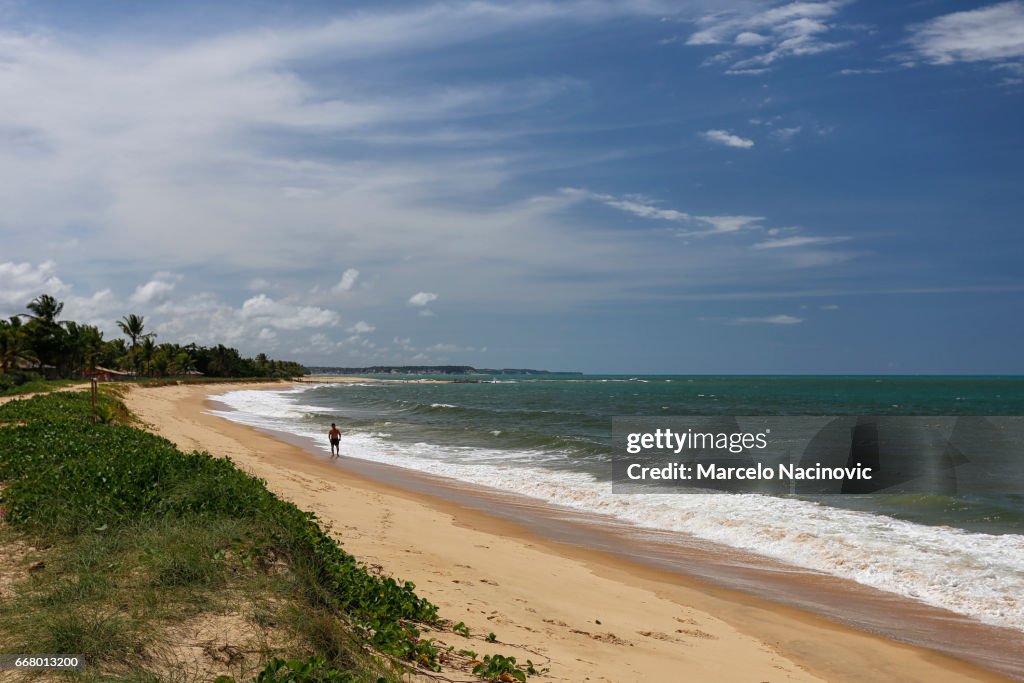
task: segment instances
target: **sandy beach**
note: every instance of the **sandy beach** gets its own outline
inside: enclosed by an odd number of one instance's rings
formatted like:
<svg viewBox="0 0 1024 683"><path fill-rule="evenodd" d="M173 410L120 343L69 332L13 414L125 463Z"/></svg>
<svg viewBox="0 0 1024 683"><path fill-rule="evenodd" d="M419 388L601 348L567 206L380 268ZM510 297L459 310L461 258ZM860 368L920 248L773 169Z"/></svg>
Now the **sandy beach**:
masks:
<svg viewBox="0 0 1024 683"><path fill-rule="evenodd" d="M566 681L884 681L991 681L1008 679L945 655L850 628L811 613L630 562L611 554L576 547L541 537L518 524L438 498L365 478L293 443L210 414L208 395L265 385L134 387L125 397L130 409L155 431L185 450L203 450L232 459L243 469L266 480L271 491L316 514L331 527L346 549L365 563L382 567L386 573L415 583L419 593L440 606L442 617L466 623L476 637L468 641L448 633L442 636L446 643L484 653L500 652L550 668L539 680ZM495 632L499 644L488 644L478 636Z"/></svg>

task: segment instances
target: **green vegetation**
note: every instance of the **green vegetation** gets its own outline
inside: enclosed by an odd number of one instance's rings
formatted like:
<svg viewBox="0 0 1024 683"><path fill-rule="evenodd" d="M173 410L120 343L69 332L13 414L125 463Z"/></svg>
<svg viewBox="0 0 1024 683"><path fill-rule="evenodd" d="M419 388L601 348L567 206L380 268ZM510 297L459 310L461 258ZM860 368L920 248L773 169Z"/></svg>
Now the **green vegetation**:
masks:
<svg viewBox="0 0 1024 683"><path fill-rule="evenodd" d="M188 676L179 666L182 629L206 619L239 619L246 625L245 648L223 649L233 675L218 680L323 681L346 683L386 683L399 680L407 666L436 671L451 655L421 633L423 628L446 629L435 605L416 595L413 585L366 570L322 529L315 516L273 496L261 481L237 469L231 461L200 452L183 453L167 440L129 425L131 417L113 394L104 391L95 410L86 392L62 392L14 401L0 407L0 546L33 545L40 557L13 597L0 602L0 651L72 652L86 654L90 667L80 680L177 680ZM514 658L497 655L463 665L485 680L523 680L528 670L517 666ZM468 637L469 630L461 623L450 630Z"/></svg>
<svg viewBox="0 0 1024 683"><path fill-rule="evenodd" d="M221 345L206 347L194 344L156 343L156 333L146 331L145 317L135 314L126 315L116 324L129 340L120 339L104 340L104 334L96 326L59 319L65 305L47 293L26 304L27 313L0 320L0 394L20 392L23 385L41 381L45 376L65 379L90 374L98 367L132 374L137 377L189 377L198 374L208 377L286 378L305 374L305 368L297 362L272 360L262 353L253 358L242 357L239 350Z"/></svg>
<svg viewBox="0 0 1024 683"><path fill-rule="evenodd" d="M15 424L0 430L0 481L4 482L2 505L9 526L40 544L58 547L24 593L0 608L0 633L15 634L15 642L3 642L4 650L83 652L99 665L146 668L154 663L147 647L161 624L188 619L201 611L220 608L218 593L227 587L257 597L253 604L266 604L263 595L275 595L282 606L266 618L289 624L298 643L290 655L330 654L329 665L352 674L343 680L376 681L387 667L366 665L365 645L400 659L436 667L436 649L430 641L420 640L416 623L438 623L436 607L414 595L413 586L370 574L323 532L312 515L272 496L260 481L236 469L231 462L202 453L183 454L165 440L130 426L94 424L89 397L83 394L61 393L0 405L0 420ZM114 413L124 409L105 395L100 404ZM282 576L269 571L280 558L289 570Z"/></svg>
<svg viewBox="0 0 1024 683"><path fill-rule="evenodd" d="M22 371L7 371L0 374L0 397L7 396L46 392L58 388L82 383L82 381L68 380L45 380L37 373Z"/></svg>
<svg viewBox="0 0 1024 683"><path fill-rule="evenodd" d="M518 667L515 656L485 655L482 660L473 667L473 673L487 680L508 681L516 681L525 682L528 674L532 675L540 673L529 660L526 668Z"/></svg>

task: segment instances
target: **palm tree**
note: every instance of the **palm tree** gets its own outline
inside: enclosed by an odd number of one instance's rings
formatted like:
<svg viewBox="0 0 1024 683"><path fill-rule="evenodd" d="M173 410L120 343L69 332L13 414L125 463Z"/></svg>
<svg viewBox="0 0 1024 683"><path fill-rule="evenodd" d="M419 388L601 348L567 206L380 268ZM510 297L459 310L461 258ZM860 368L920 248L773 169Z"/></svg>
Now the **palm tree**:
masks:
<svg viewBox="0 0 1024 683"><path fill-rule="evenodd" d="M90 370L94 369L96 365L103 346L103 333L96 326L78 323L74 321L63 321L61 324L66 331L67 348L65 353L73 371L84 367Z"/></svg>
<svg viewBox="0 0 1024 683"><path fill-rule="evenodd" d="M144 317L134 314L130 314L117 321L118 327L131 339L131 350L130 354L132 364L137 374L140 369L136 351L140 340L156 337L156 333L144 333Z"/></svg>
<svg viewBox="0 0 1024 683"><path fill-rule="evenodd" d="M64 303L58 301L52 296L48 294L43 294L32 300L26 307L33 315L25 315L47 326L55 326L57 322L57 318L63 310Z"/></svg>
<svg viewBox="0 0 1024 683"><path fill-rule="evenodd" d="M38 357L29 347L20 317L14 315L8 320L0 320L0 373L14 368L19 362L30 363L38 362Z"/></svg>
<svg viewBox="0 0 1024 683"><path fill-rule="evenodd" d="M63 375L67 369L64 362L65 330L58 324L57 319L65 305L49 294L41 294L25 306L31 313L22 315L30 320L24 327L29 344L39 361L41 371L45 373L47 366L51 366Z"/></svg>
<svg viewBox="0 0 1024 683"><path fill-rule="evenodd" d="M146 374L152 374L153 369L152 366L157 350L156 344L153 340L153 334L143 336L140 348L140 358L142 367Z"/></svg>

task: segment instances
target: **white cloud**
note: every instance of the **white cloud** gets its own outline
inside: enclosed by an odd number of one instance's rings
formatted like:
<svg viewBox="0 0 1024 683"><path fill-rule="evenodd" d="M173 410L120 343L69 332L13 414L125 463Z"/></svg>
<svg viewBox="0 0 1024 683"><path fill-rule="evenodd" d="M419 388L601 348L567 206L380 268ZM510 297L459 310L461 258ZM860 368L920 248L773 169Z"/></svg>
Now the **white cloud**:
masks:
<svg viewBox="0 0 1024 683"><path fill-rule="evenodd" d="M564 196L577 200L587 199L600 202L606 205L639 217L673 221L685 221L693 218L688 213L672 209L663 208L658 206L659 202L639 195L629 195L622 197L607 194L591 192L580 188L564 188L559 192Z"/></svg>
<svg viewBox="0 0 1024 683"><path fill-rule="evenodd" d="M29 263L0 262L0 304L7 315L24 312L25 305L41 294L59 295L67 291L67 286L56 276L56 264L52 261L46 261L36 266Z"/></svg>
<svg viewBox="0 0 1024 683"><path fill-rule="evenodd" d="M354 334L367 334L376 330L376 327L364 321L359 321L350 327L349 327L347 331Z"/></svg>
<svg viewBox="0 0 1024 683"><path fill-rule="evenodd" d="M701 234L730 233L757 226L765 218L756 216L699 216L695 218L700 221L706 223L711 226L711 230L706 232L701 232L681 233L680 236L690 236Z"/></svg>
<svg viewBox="0 0 1024 683"><path fill-rule="evenodd" d="M884 73L888 70L879 68L845 68L839 71L840 75L848 76L855 75L863 75Z"/></svg>
<svg viewBox="0 0 1024 683"><path fill-rule="evenodd" d="M963 62L993 61L1002 62L1024 59L1024 2L1014 0L975 9L947 14L912 27L909 42L919 56L930 63L942 65Z"/></svg>
<svg viewBox="0 0 1024 683"><path fill-rule="evenodd" d="M353 288L359 276L359 271L353 268L350 268L345 270L340 281L332 289L333 292L338 293L348 292Z"/></svg>
<svg viewBox="0 0 1024 683"><path fill-rule="evenodd" d="M603 202L609 206L628 212L640 217L674 221L686 220L690 218L689 214L672 209L664 209L653 205L650 201L642 197L628 198L616 198L610 195L593 195L593 198Z"/></svg>
<svg viewBox="0 0 1024 683"><path fill-rule="evenodd" d="M759 317L741 317L731 320L735 324L759 324L782 325L792 325L802 323L804 319L793 316L782 314Z"/></svg>
<svg viewBox="0 0 1024 683"><path fill-rule="evenodd" d="M839 310L840 306L837 304L829 304L825 305L821 305L819 310L824 310L828 311Z"/></svg>
<svg viewBox="0 0 1024 683"><path fill-rule="evenodd" d="M789 140L801 132L802 127L798 126L792 127L776 128L771 134L783 141L787 141Z"/></svg>
<svg viewBox="0 0 1024 683"><path fill-rule="evenodd" d="M698 215L632 195L606 196L610 209L591 221L565 214L586 198L552 193L524 197L520 178L558 162L561 176L572 178L571 163L587 168L592 155L500 144L501 136L491 128L462 132L479 120L524 110L512 129L555 122L559 99L585 92L582 85L556 77L476 86L405 76L437 49L505 32L523 31L555 21L581 23L633 14L656 15L667 9L647 0L627 3L588 0L576 2L400 4L311 25L222 31L211 25L198 34L133 37L110 27L101 40L92 34L0 32L0 101L20 102L18 107L0 107L0 131L16 131L33 149L0 146L0 206L4 206L4 256L27 261L42 244L81 235L74 274L89 283L101 264L115 264L102 283L116 294L92 304L96 310L125 303L113 318L135 311L167 330L178 329L200 342L253 343L264 329L277 333L282 348L308 344L309 331L341 323L328 289L345 282L337 262L364 267L351 289L367 295L345 319L392 320L376 310L405 308L408 294L428 285L461 310L565 309L581 302L608 301L728 284L775 273L739 239L686 247L672 236L680 229L707 235L757 229L759 217L738 215L753 211L743 206L700 206ZM158 266L189 274L188 284L169 279L146 290L146 275ZM2 285L0 298L16 295L17 312L46 286L19 293ZM421 140L447 140L441 154L426 152ZM662 223L641 231L625 214ZM147 304L127 305L137 283ZM728 45L743 31L771 37L772 32L753 27L728 36ZM411 309L430 316L429 301ZM242 290L249 283L246 294L193 294ZM411 326L433 322L405 315ZM307 291L314 282L322 283L315 297ZM353 140L361 151L348 155Z"/></svg>
<svg viewBox="0 0 1024 683"><path fill-rule="evenodd" d="M175 283L164 279L153 279L146 283L137 287L136 288L130 299L133 304L157 304L165 300L170 293L175 289Z"/></svg>
<svg viewBox="0 0 1024 683"><path fill-rule="evenodd" d="M244 320L257 322L261 325L279 329L292 330L332 326L337 325L340 319L336 312L312 306L300 306L276 301L264 294L260 294L245 301L241 308L240 315Z"/></svg>
<svg viewBox="0 0 1024 683"><path fill-rule="evenodd" d="M756 33L748 31L743 31L736 36L734 41L736 45L751 46L760 45L770 41L766 36Z"/></svg>
<svg viewBox="0 0 1024 683"><path fill-rule="evenodd" d="M64 317L96 326L107 333L113 333L117 330L115 321L123 315L126 309L124 303L119 300L111 289L105 288L87 296L70 295L65 301Z"/></svg>
<svg viewBox="0 0 1024 683"><path fill-rule="evenodd" d="M257 293L289 281L289 270L309 261L308 245L344 244L346 258L382 264L376 271L395 296L432 273L455 273L481 284L462 296L488 300L503 292L521 292L537 268L598 270L610 261L612 234L579 246L574 225L559 225L549 209L496 190L536 159L491 152L498 137L464 122L533 109L576 93L583 85L563 76L468 84L407 78L402 64L415 64L439 47L483 40L494 34L558 22L577 24L629 16L658 16L665 8L656 3L583 2L439 3L367 10L308 25L221 31L209 26L200 35L132 36L113 30L101 39L88 35L0 30L0 101L20 102L19 107L0 107L0 131L16 131L20 146L0 145L0 205L4 206L5 254L17 253L22 261L59 236L86 228L90 237L75 254L81 263L97 258L167 263L182 271L216 263L222 273L237 274ZM350 138L369 146L386 139L388 154L308 153L323 135L331 135L340 150ZM443 134L463 144L462 130L477 136L475 145L453 144L451 153L422 155L422 141ZM486 267L479 255L500 251L511 266L498 271ZM493 199L469 207L437 198L489 194ZM424 257L405 268L398 261L406 253ZM574 244L592 258L577 260L568 247ZM141 301L163 288L155 285L139 293ZM539 245L547 256L541 265L532 257ZM418 152L409 155L397 140L406 139Z"/></svg>
<svg viewBox="0 0 1024 683"><path fill-rule="evenodd" d="M751 4L752 12L744 8L734 11L718 11L704 16L697 21L699 29L688 38L687 44L693 46L721 45L730 46L710 59L706 63L732 62L727 74L752 74L769 67L782 59L817 54L849 46L851 41L833 41L825 37L839 30L833 20L847 0L836 0L816 2L798 0L786 4L758 11L758 5ZM746 48L762 48L752 56Z"/></svg>
<svg viewBox="0 0 1024 683"><path fill-rule="evenodd" d="M705 131L701 134L705 139L734 148L747 149L752 148L755 144L753 140L741 137L724 130L714 129Z"/></svg>
<svg viewBox="0 0 1024 683"><path fill-rule="evenodd" d="M426 348L424 351L438 353L460 353L469 352L473 353L486 351L483 349L479 349L474 346L462 346L452 343L438 343Z"/></svg>
<svg viewBox="0 0 1024 683"><path fill-rule="evenodd" d="M727 75L750 76L754 76L763 74L768 72L772 69L766 68L737 68L733 69L728 69L725 73Z"/></svg>
<svg viewBox="0 0 1024 683"><path fill-rule="evenodd" d="M734 232L756 226L764 218L759 216L729 215L716 216L710 215L694 215L675 209L661 208L656 200L640 196L634 196L622 198L607 194L595 193L576 188L561 190L575 197L590 199L639 217L685 223L694 226L693 230L676 233L680 236L698 236Z"/></svg>
<svg viewBox="0 0 1024 683"><path fill-rule="evenodd" d="M409 305L420 306L425 306L430 303L437 300L440 297L435 293L421 291L411 296L408 301Z"/></svg>
<svg viewBox="0 0 1024 683"><path fill-rule="evenodd" d="M833 237L809 236L791 236L782 238L763 241L751 246L755 249L775 249L828 244L847 241L850 237L840 236Z"/></svg>

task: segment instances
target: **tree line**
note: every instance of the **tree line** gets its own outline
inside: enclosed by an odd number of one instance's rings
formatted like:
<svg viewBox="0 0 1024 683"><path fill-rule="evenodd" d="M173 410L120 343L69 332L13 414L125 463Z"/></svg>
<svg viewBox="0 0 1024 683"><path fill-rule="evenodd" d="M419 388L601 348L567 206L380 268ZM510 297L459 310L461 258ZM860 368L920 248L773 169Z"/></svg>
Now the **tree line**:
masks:
<svg viewBox="0 0 1024 683"><path fill-rule="evenodd" d="M36 371L61 378L81 376L99 367L132 373L140 377L161 377L197 374L214 377L292 377L305 374L305 367L296 362L272 360L262 353L253 358L243 357L237 349L220 344L210 347L194 344L156 343L156 332L146 332L144 316L129 313L116 322L125 337L106 340L98 327L60 318L64 304L49 294L42 294L27 304L27 313L0 320L0 384L18 384L37 378Z"/></svg>

